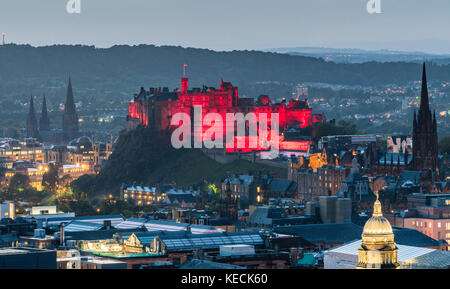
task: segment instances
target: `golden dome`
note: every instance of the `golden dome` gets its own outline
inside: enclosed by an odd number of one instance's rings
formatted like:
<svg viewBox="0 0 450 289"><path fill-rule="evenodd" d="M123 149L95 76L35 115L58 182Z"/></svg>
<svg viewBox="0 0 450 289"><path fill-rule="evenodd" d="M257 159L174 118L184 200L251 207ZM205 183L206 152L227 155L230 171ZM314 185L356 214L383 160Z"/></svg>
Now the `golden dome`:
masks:
<svg viewBox="0 0 450 289"><path fill-rule="evenodd" d="M392 228L389 222L382 214L381 202L378 199L378 193L377 195L377 199L374 204L374 209L372 217L365 224L362 235L362 244L358 251L358 263L356 268L399 268L400 264L398 262L398 250L395 244Z"/></svg>
<svg viewBox="0 0 450 289"><path fill-rule="evenodd" d="M374 207L374 211L372 216L366 223L363 230L363 236L374 235L387 235L385 234L392 235L393 233L392 228L388 220L382 215L381 204L378 198L375 202Z"/></svg>

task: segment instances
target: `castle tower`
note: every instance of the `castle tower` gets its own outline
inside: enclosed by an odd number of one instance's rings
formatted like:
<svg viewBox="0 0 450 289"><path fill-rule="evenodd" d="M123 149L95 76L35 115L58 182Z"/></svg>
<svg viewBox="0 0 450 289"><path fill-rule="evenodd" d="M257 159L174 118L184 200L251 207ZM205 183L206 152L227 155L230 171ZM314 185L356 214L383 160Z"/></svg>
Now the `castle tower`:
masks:
<svg viewBox="0 0 450 289"><path fill-rule="evenodd" d="M77 137L79 133L78 121L78 117L76 111L71 81L71 78L69 78L65 107L63 117L63 123L62 123L64 138L65 140L69 141Z"/></svg>
<svg viewBox="0 0 450 289"><path fill-rule="evenodd" d="M432 121L432 115L429 106L429 102L425 62L423 68L421 98L420 108L417 115L414 111L413 128L413 152L412 169L416 170L431 169L436 172L437 167L438 143L436 117L434 113L434 118Z"/></svg>
<svg viewBox="0 0 450 289"><path fill-rule="evenodd" d="M374 209L372 217L365 224L362 235L362 243L358 251L358 263L356 267L358 269L397 269L401 266L398 262L398 249L394 241L394 235L390 223L382 214L382 207L377 195L377 199L374 204Z"/></svg>
<svg viewBox="0 0 450 289"><path fill-rule="evenodd" d="M32 95L30 98L30 104L29 111L26 124L26 137L29 138L39 138L39 134L36 116L35 117L34 103Z"/></svg>
<svg viewBox="0 0 450 289"><path fill-rule="evenodd" d="M40 131L50 131L50 122L48 116L46 101L46 98L44 94L43 100L41 118L40 117L39 127Z"/></svg>

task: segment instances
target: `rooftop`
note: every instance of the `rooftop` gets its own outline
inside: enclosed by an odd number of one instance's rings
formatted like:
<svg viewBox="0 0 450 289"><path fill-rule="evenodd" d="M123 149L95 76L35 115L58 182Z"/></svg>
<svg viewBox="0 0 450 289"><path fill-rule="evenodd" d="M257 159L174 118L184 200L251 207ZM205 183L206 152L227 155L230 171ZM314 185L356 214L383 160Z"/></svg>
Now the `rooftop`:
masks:
<svg viewBox="0 0 450 289"><path fill-rule="evenodd" d="M397 244L398 250L398 261L404 266L410 265L414 268L414 265L422 267L435 268L450 268L450 252L433 249ZM326 251L325 254L334 253L342 254L352 256L355 258L358 254L358 250L361 244L361 240L357 240L352 242Z"/></svg>

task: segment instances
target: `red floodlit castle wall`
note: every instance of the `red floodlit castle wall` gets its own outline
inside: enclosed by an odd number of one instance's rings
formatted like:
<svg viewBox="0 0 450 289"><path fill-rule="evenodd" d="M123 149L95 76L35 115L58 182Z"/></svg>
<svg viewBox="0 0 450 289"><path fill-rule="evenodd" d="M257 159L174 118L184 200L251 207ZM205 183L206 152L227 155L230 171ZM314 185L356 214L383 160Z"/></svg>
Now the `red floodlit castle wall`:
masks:
<svg viewBox="0 0 450 289"><path fill-rule="evenodd" d="M181 83L181 90L177 88L174 92L163 94L160 89L155 89L153 96L145 96L139 95L135 96L133 100L129 102L129 118L137 121L145 126L149 126L150 120L154 119L154 124L158 130L172 129L176 127L170 125L171 117L177 113L184 112L191 116L194 106L201 106L203 118L207 113L218 113L223 118L223 124L224 140L227 129L226 124L226 113L242 113L246 115L249 113L254 113L258 123L261 113L266 114L269 128L271 124L271 113L278 113L279 117L279 131L282 132L288 127L296 127L305 128L320 120L313 118L312 109L308 107L308 102L292 100L287 104L284 102L276 104L270 104L270 100L268 96L261 96L256 103L251 99L239 99L238 92L238 88L227 82L222 81L218 90L213 88L208 88L193 90L188 90L189 82L188 78L182 78ZM280 137L280 149L295 150L307 150L309 147L309 142L299 142L291 141L285 142ZM202 133L196 134L201 136L210 127L203 123L202 128ZM235 126L234 131L238 130Z"/></svg>

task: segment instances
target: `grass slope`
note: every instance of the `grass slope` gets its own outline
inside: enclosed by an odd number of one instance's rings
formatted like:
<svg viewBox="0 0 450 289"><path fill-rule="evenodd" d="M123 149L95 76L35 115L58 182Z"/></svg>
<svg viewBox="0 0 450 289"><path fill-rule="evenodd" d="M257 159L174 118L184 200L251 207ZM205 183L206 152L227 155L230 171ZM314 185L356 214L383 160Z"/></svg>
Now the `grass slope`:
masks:
<svg viewBox="0 0 450 289"><path fill-rule="evenodd" d="M176 150L163 140L151 129L139 127L135 130L121 135L112 155L99 175L90 183L79 185L83 187L91 186L92 190L84 190L100 193L104 193L108 191L118 191L123 183L130 185L135 181L139 184L150 185L173 183L180 187L186 187L200 184L205 180L211 183L217 182L226 177L227 173L247 173L260 171L264 173L268 172L280 177L286 177L288 170L242 160L237 160L227 164L222 164L213 160L197 149L184 149Z"/></svg>
<svg viewBox="0 0 450 289"><path fill-rule="evenodd" d="M255 173L259 171L264 173L269 172L277 176L284 178L287 174L287 169L284 169L250 162L246 160L238 160L225 164L221 164L206 156L199 149L187 149L180 152L176 159L160 167L149 176L148 183L152 184L159 183L173 183L177 185L186 187L197 184L206 179L210 183L219 181L226 177L228 172L233 173L247 173L251 172Z"/></svg>

